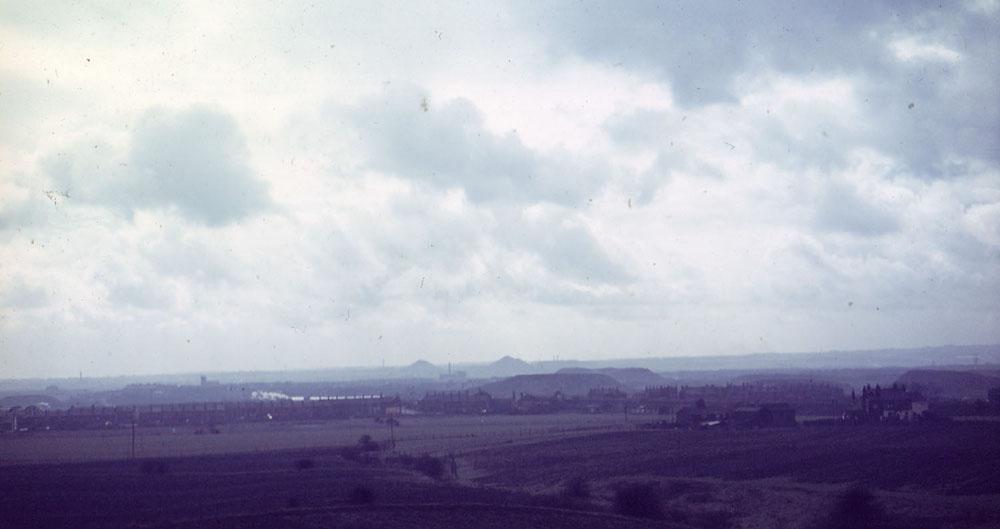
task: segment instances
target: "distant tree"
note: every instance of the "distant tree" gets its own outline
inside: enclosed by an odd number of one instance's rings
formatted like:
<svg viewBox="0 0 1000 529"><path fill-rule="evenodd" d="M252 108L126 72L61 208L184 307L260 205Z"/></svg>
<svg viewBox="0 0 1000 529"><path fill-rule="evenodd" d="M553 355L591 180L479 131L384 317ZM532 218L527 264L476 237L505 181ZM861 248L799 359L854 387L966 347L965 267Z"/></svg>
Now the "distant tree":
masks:
<svg viewBox="0 0 1000 529"><path fill-rule="evenodd" d="M375 498L375 493L370 488L363 486L356 486L349 491L346 499L348 503L358 505L370 504L374 502Z"/></svg>
<svg viewBox="0 0 1000 529"><path fill-rule="evenodd" d="M444 475L445 469L444 463L441 459L425 454L417 458L414 462L414 469L415 469L434 479L439 479Z"/></svg>
<svg viewBox="0 0 1000 529"><path fill-rule="evenodd" d="M378 451L380 448L377 442L375 442L371 436L367 434L360 436L358 443L358 446L361 450L366 452L373 451Z"/></svg>
<svg viewBox="0 0 1000 529"><path fill-rule="evenodd" d="M855 486L842 493L837 500L830 515L829 521L826 526L827 529L856 529L861 528L876 529L885 527L885 518L883 508L872 492L862 486Z"/></svg>
<svg viewBox="0 0 1000 529"><path fill-rule="evenodd" d="M654 483L641 483L623 487L616 492L614 504L616 512L623 515L653 519L664 519L663 506Z"/></svg>

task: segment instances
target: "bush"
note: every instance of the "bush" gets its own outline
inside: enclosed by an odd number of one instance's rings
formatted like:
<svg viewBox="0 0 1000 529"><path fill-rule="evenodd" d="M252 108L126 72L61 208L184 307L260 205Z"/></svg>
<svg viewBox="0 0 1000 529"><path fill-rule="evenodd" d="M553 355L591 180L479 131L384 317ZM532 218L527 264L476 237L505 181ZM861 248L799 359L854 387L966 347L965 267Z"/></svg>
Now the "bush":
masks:
<svg viewBox="0 0 1000 529"><path fill-rule="evenodd" d="M374 491L367 487L363 486L356 486L350 490L347 496L347 502L356 505L364 505L373 503L375 499Z"/></svg>
<svg viewBox="0 0 1000 529"><path fill-rule="evenodd" d="M653 519L664 519L664 511L654 483L645 483L625 486L616 492L614 503L616 512L623 515Z"/></svg>
<svg viewBox="0 0 1000 529"><path fill-rule="evenodd" d="M589 499L591 495L590 484L584 477L578 476L566 482L564 491L564 495L571 498L582 499Z"/></svg>
<svg viewBox="0 0 1000 529"><path fill-rule="evenodd" d="M358 447L362 451L366 452L375 451L379 451L380 447L378 443L374 441L370 435L366 434L359 439L358 443Z"/></svg>
<svg viewBox="0 0 1000 529"><path fill-rule="evenodd" d="M295 462L295 467L299 470L303 470L310 469L315 467L315 461L311 459L307 458L299 459Z"/></svg>
<svg viewBox="0 0 1000 529"><path fill-rule="evenodd" d="M414 469L434 479L439 479L443 476L445 469L444 463L439 459L426 454L414 459Z"/></svg>
<svg viewBox="0 0 1000 529"><path fill-rule="evenodd" d="M883 509L872 492L862 486L855 486L842 493L837 500L831 513L827 527L833 529L878 528L885 524Z"/></svg>
<svg viewBox="0 0 1000 529"><path fill-rule="evenodd" d="M140 465L140 469L145 474L164 474L168 473L169 469L168 463L164 460L144 460Z"/></svg>

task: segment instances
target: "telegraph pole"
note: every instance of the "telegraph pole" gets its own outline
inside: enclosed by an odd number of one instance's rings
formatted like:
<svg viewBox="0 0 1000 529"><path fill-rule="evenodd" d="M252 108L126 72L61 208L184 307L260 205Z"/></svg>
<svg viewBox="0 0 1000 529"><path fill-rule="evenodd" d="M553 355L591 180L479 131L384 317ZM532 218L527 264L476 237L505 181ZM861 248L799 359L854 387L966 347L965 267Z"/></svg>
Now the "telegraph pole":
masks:
<svg viewBox="0 0 1000 529"><path fill-rule="evenodd" d="M396 445L394 435L394 425L395 421L391 414L388 420L390 428L390 445L393 451L395 451L395 447Z"/></svg>
<svg viewBox="0 0 1000 529"><path fill-rule="evenodd" d="M385 406L385 411L390 431L390 446L393 451L395 451L396 444L395 440L394 431L395 422L396 422L394 413L390 410L394 407L390 406ZM395 402L399 402L398 394Z"/></svg>
<svg viewBox="0 0 1000 529"><path fill-rule="evenodd" d="M132 416L131 435L131 459L135 460L136 454L136 425L137 411L134 407Z"/></svg>

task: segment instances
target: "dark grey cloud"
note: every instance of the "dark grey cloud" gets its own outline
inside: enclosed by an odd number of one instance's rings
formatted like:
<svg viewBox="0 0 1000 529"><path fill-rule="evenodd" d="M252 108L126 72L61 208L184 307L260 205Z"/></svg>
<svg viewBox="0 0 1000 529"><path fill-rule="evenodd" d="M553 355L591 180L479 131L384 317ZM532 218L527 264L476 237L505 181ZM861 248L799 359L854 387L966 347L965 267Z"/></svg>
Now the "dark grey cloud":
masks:
<svg viewBox="0 0 1000 529"><path fill-rule="evenodd" d="M433 101L427 92L411 86L389 88L382 97L369 99L349 109L336 109L334 113L348 121L356 132L372 168L406 178L423 181L442 188L462 188L474 202L499 201L577 203L604 183L608 169L605 164L592 160L581 160L567 153L539 153L524 145L515 130L499 135L487 130L480 110L468 100L458 99L442 102Z"/></svg>
<svg viewBox="0 0 1000 529"><path fill-rule="evenodd" d="M635 175L638 180L636 205L647 205L654 199L659 188L668 181L672 171L683 170L702 175L716 177L720 176L719 171L698 157L690 155L685 148L690 141L685 130L687 117L683 112L645 109L637 109L630 112L611 116L604 125L605 132L618 146L631 150L640 150L651 149L655 154L655 159L649 168ZM716 141L721 142L726 138L718 137Z"/></svg>
<svg viewBox="0 0 1000 529"><path fill-rule="evenodd" d="M530 4L521 14L548 41L552 55L572 54L622 67L669 83L676 101L685 108L738 101L740 80L769 71L798 75L845 76L858 80L865 121L871 124L869 133L852 138L851 143L873 146L899 159L911 171L928 176L943 176L955 171L948 158L964 156L1000 162L1000 112L998 88L1000 65L995 59L1000 50L1000 24L997 13L985 14L968 10L960 3L916 2L873 2L842 4L827 2L719 2L631 2L624 5L595 2ZM908 40L945 46L960 57L953 61L929 59L902 60L893 53L890 43Z"/></svg>
<svg viewBox="0 0 1000 529"><path fill-rule="evenodd" d="M634 279L623 266L614 260L587 227L567 220L563 213L547 218L529 221L519 220L512 220L499 228L497 237L512 250L530 253L538 257L552 277L593 285L610 284L624 284Z"/></svg>
<svg viewBox="0 0 1000 529"><path fill-rule="evenodd" d="M61 153L48 159L44 164L56 190L81 200L108 206L130 216L136 209L174 209L190 220L212 226L218 226L238 221L273 206L267 186L248 165L248 151L238 125L227 113L204 107L195 107L181 112L150 111L140 119L132 135L128 151L123 157L115 156L112 146L98 142L73 152Z"/></svg>

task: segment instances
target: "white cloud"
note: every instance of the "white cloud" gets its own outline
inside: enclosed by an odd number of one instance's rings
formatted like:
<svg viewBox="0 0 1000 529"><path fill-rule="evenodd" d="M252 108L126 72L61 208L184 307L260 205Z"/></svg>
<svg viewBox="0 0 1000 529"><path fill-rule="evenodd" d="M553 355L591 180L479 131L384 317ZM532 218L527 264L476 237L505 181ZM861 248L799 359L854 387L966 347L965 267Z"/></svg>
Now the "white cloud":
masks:
<svg viewBox="0 0 1000 529"><path fill-rule="evenodd" d="M895 40L890 43L890 47L895 55L899 60L908 62L915 61L938 61L948 63L958 62L963 57L958 52L940 44L924 42L914 37L906 37Z"/></svg>
<svg viewBox="0 0 1000 529"><path fill-rule="evenodd" d="M972 234L978 239L984 243L993 247L1000 247L1000 203L993 203L973 205L966 210L963 220Z"/></svg>
<svg viewBox="0 0 1000 529"><path fill-rule="evenodd" d="M966 2L966 6L969 10L987 15L995 15L1000 9L1000 1L996 0L971 0Z"/></svg>
<svg viewBox="0 0 1000 529"><path fill-rule="evenodd" d="M129 138L127 152L120 155L112 145L95 140L49 157L44 164L54 190L65 197L109 206L130 216L137 210L145 208L173 208L199 222L215 225L236 221L271 207L267 186L257 178L247 162L249 154L242 136L231 116L210 109L197 107L178 113L150 111L141 118Z"/></svg>

